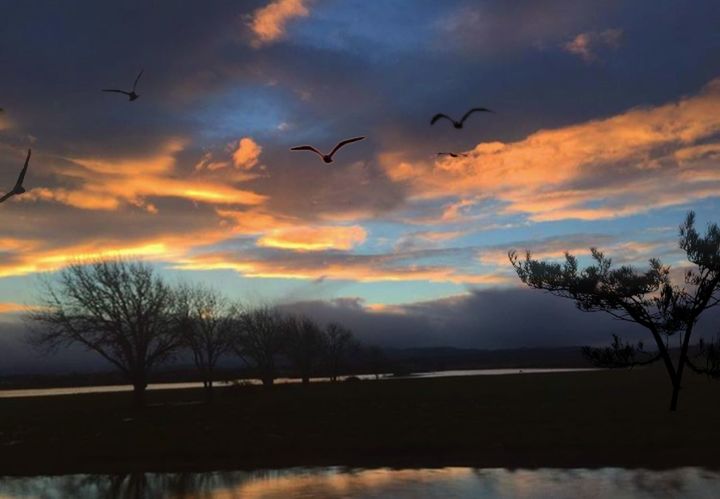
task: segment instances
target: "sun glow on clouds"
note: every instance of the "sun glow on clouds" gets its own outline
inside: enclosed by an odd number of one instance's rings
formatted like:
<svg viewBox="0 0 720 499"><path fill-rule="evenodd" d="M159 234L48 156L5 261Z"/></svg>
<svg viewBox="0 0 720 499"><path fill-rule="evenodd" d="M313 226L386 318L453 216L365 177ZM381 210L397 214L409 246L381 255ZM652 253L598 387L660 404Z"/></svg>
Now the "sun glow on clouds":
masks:
<svg viewBox="0 0 720 499"><path fill-rule="evenodd" d="M216 254L198 255L179 262L175 268L187 270L214 270L225 269L234 270L246 277L261 278L273 278L315 280L320 279L344 280L359 282L383 282L416 281L447 282L460 284L491 285L507 284L512 281L507 274L493 273L474 274L462 272L450 265L402 265L398 258L392 255L346 255L340 258L334 258L326 253L315 259L298 259L289 254L275 259L265 259L242 255L215 253Z"/></svg>
<svg viewBox="0 0 720 499"><path fill-rule="evenodd" d="M596 52L599 47L605 47L613 49L617 49L620 45L623 33L621 29L608 29L601 32L590 32L580 33L571 40L563 45L563 49L582 58L586 62L592 62L596 60L597 56Z"/></svg>
<svg viewBox="0 0 720 499"><path fill-rule="evenodd" d="M46 249L41 241L12 241L4 240L0 242L3 248L15 247L21 249L13 258L0 263L0 277L5 277L57 270L73 262L115 257L142 258L173 258L179 256L178 252L172 249L172 246L161 242L139 242L135 244L105 243L88 243L51 249Z"/></svg>
<svg viewBox="0 0 720 499"><path fill-rule="evenodd" d="M259 205L265 201L266 197L251 191L238 189L229 185L227 181L215 180L196 175L194 178L175 173L175 154L182 150L183 144L179 141L171 141L162 148L160 153L149 157L112 160L93 158L70 158L71 166L56 168L58 175L82 184L75 188L38 188L32 189L26 199L52 200L75 207L90 210L116 210L125 202L145 209L150 212L156 211L155 206L146 201L146 197L171 197L184 198L192 201L224 204Z"/></svg>
<svg viewBox="0 0 720 499"><path fill-rule="evenodd" d="M304 17L309 15L309 11L304 0L274 0L264 7L256 10L251 21L250 26L255 36L254 45L257 46L274 42L282 38L285 33L285 26L289 20L298 17Z"/></svg>
<svg viewBox="0 0 720 499"><path fill-rule="evenodd" d="M526 214L531 221L578 219L593 220L614 218L719 195L720 186L715 175L717 164L707 159L715 150L714 145L706 145L699 149L691 149L700 141L711 139L720 133L720 79L711 81L698 95L672 103L650 108L637 108L613 117L550 130L540 130L520 141L511 143L495 142L478 144L466 157L442 159L433 163L406 161L401 153L392 152L381 155L380 159L390 177L409 186L416 200L449 197L459 198L458 204L448 206L446 212L448 219L454 218L460 209L468 206L467 199L476 196L497 199L505 204L499 214ZM681 169L675 154L676 150L685 151Z"/></svg>
<svg viewBox="0 0 720 499"><path fill-rule="evenodd" d="M239 140L237 148L233 153L233 161L236 168L249 169L257 165L262 149L258 144L248 137L244 137Z"/></svg>
<svg viewBox="0 0 720 499"><path fill-rule="evenodd" d="M10 302L0 302L0 314L16 313L23 312L27 311L28 307L21 304Z"/></svg>
<svg viewBox="0 0 720 499"><path fill-rule="evenodd" d="M335 227L329 226L305 227L298 227L275 229L261 237L258 241L258 246L290 249L304 251L314 251L334 249L339 250L349 250L365 241L367 235L365 230L359 226L344 227L340 226Z"/></svg>

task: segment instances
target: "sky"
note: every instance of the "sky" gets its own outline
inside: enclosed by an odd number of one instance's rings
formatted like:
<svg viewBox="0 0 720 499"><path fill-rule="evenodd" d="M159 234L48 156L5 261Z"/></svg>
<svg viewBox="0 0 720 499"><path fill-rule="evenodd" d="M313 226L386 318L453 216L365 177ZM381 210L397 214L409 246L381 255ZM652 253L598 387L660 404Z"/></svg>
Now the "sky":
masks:
<svg viewBox="0 0 720 499"><path fill-rule="evenodd" d="M618 324L585 317L572 306L523 288L507 259L508 249L531 250L540 258L560 258L566 249L584 258L595 245L619 262L643 266L651 256L679 268L687 263L677 245L677 228L688 210L696 210L700 226L720 218L720 4L716 1L533 1L327 0L71 2L0 0L0 191L12 186L29 147L34 151L23 194L0 206L0 323L17 330L18 313L36 302L38 277L77 260L123 255L151 262L170 280L204 282L241 301L278 304L349 322L358 332L396 343L489 347L589 343L608 339ZM328 166L312 153L288 150L307 143L329 151L339 140L360 135L368 138L343 148ZM431 127L430 118L439 111L459 118L468 108L481 106L496 112L473 114L459 131L443 119ZM142 68L138 100L99 91L103 88L128 89ZM457 158L435 156L443 150L466 154ZM540 314L518 313L530 301ZM503 332L512 321L514 334Z"/></svg>

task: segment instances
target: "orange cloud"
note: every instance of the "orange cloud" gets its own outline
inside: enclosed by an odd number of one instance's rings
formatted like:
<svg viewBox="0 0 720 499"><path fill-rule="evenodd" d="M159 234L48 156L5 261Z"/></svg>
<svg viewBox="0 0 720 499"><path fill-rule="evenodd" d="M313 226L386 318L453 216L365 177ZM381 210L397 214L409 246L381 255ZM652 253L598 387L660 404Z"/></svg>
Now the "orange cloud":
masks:
<svg viewBox="0 0 720 499"><path fill-rule="evenodd" d="M232 222L232 234L239 235L258 235L270 230L276 230L297 225L300 221L294 218L280 215L276 215L256 209L240 210L219 209L215 211L221 218Z"/></svg>
<svg viewBox="0 0 720 499"><path fill-rule="evenodd" d="M29 237L12 237L0 238L0 253L4 256L0 262L0 278L43 272L56 271L73 262L102 258L123 257L147 259L160 262L170 262L185 258L197 247L216 244L234 236L233 232L219 220L209 220L205 223L199 223L204 217L196 217L186 222L189 226L183 232L165 224L171 217L160 215L163 219L159 222L154 222L157 228L152 230L140 230L138 235L127 234L121 229L125 224L121 225L116 235L110 236L114 231L108 231L101 234L90 234L82 240L78 241L73 238L67 238L56 241ZM151 215L139 214L125 218L136 222L148 217L155 218Z"/></svg>
<svg viewBox="0 0 720 499"><path fill-rule="evenodd" d="M250 169L258 163L259 157L262 151L262 147L261 147L249 137L244 137L239 140L237 148L233 153L233 161L236 168Z"/></svg>
<svg viewBox="0 0 720 499"><path fill-rule="evenodd" d="M346 280L359 282L408 281L425 281L480 285L496 285L513 283L517 277L508 273L490 273L476 274L460 272L451 266L413 265L393 265L388 255L372 256L349 255L345 258L337 261L296 259L289 258L282 260L267 261L257 258L245 258L240 255L206 254L183 260L176 265L177 269L192 270L214 270L225 269L234 270L246 277L259 278L278 278L312 280L321 279Z"/></svg>
<svg viewBox="0 0 720 499"><path fill-rule="evenodd" d="M183 146L181 141L169 141L157 155L141 158L133 158L114 160L108 160L93 158L71 158L72 166L56 168L60 176L81 183L77 188L36 188L31 190L25 199L52 200L79 208L91 210L114 210L119 208L122 202L142 207L151 212L156 211L156 207L146 201L146 197L174 197L214 204L229 204L258 205L265 201L266 197L250 191L235 188L219 179L217 181L196 176L190 178L175 175L175 154L181 150Z"/></svg>
<svg viewBox="0 0 720 499"><path fill-rule="evenodd" d="M272 230L257 241L258 246L279 248L306 251L315 251L332 249L341 250L349 250L365 241L367 235L365 230L359 226L305 226L276 229Z"/></svg>
<svg viewBox="0 0 720 499"><path fill-rule="evenodd" d="M258 46L276 41L283 37L285 33L285 26L289 20L298 17L304 17L309 15L309 11L305 5L304 0L274 0L266 6L255 11L250 24L251 29L255 36L254 45Z"/></svg>
<svg viewBox="0 0 720 499"><path fill-rule="evenodd" d="M28 308L27 306L21 304L10 302L0 302L0 314L4 314L21 312L25 312Z"/></svg>
<svg viewBox="0 0 720 499"><path fill-rule="evenodd" d="M466 199L462 199L457 202L451 203L443 208L443 212L441 218L443 222L451 222L459 220L463 217L463 210L467 208L471 207L475 204L474 201Z"/></svg>
<svg viewBox="0 0 720 499"><path fill-rule="evenodd" d="M608 29L601 32L591 32L581 33L562 46L568 52L577 55L587 62L592 62L597 58L596 51L598 47L608 47L614 49L619 47L623 32L619 29Z"/></svg>
<svg viewBox="0 0 720 499"><path fill-rule="evenodd" d="M5 130L11 128L12 126L11 122L5 111L0 111L0 130Z"/></svg>
<svg viewBox="0 0 720 499"><path fill-rule="evenodd" d="M18 250L14 258L0 262L0 277L5 277L57 270L75 261L121 256L126 257L144 257L157 259L178 257L179 253L170 242L179 242L179 238L175 238L174 241L157 241L129 243L109 242L86 243L58 248L45 248L42 243L31 241L16 241L12 243L7 240L0 241L0 249L15 245Z"/></svg>
<svg viewBox="0 0 720 499"><path fill-rule="evenodd" d="M229 163L226 161L215 161L213 158L213 153L209 151L204 154L199 162L195 166L194 168L197 172L204 169L212 171L218 170L229 166Z"/></svg>
<svg viewBox="0 0 720 499"><path fill-rule="evenodd" d="M672 103L650 108L636 108L613 117L550 130L540 130L517 142L505 143L501 142L479 143L466 157L441 159L434 162L406 160L401 153L391 152L380 155L380 161L391 180L409 185L413 200L452 197L459 199L458 203L446 207L446 219L453 220L472 197L492 198L503 202L501 213L524 213L534 221L576 218L589 220L618 217L720 195L720 187L714 174L717 170L715 150L697 144L720 133L720 79L711 81L698 95Z"/></svg>

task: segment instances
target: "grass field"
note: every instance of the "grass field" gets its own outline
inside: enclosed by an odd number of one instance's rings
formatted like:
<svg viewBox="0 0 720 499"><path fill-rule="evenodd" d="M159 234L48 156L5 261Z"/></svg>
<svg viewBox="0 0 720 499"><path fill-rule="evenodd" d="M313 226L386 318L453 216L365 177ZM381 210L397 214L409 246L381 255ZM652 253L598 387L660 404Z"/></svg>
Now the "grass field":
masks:
<svg viewBox="0 0 720 499"><path fill-rule="evenodd" d="M677 414L666 411L671 391L662 369L643 370L373 381L276 386L269 390L254 386L219 389L213 404L203 404L201 390L180 390L149 392L150 407L140 410L130 408L130 393L115 393L0 400L0 475L27 475L86 472L109 473L136 471L192 471L309 465L390 466L571 467L615 466L653 468L692 466L720 467L720 384L688 373Z"/></svg>

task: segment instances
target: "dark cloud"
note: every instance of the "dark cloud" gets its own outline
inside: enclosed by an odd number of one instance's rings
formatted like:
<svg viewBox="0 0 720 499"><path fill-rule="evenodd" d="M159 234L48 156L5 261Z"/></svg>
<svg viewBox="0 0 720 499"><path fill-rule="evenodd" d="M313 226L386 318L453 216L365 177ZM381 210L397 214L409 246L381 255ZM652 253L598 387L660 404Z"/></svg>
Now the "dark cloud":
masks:
<svg viewBox="0 0 720 499"><path fill-rule="evenodd" d="M306 314L324 322L336 321L349 326L364 341L385 346L402 348L415 347L448 346L468 348L495 349L533 347L551 347L608 344L613 333L630 340L642 340L650 348L652 339L643 327L612 319L609 315L601 313L587 313L577 310L573 302L534 290L518 289L488 289L473 291L465 295L371 311L361 300L349 298L326 301L302 302L285 305L284 309ZM717 310L711 310L700 322L697 329L698 336L711 336L716 334L716 323L720 319Z"/></svg>
<svg viewBox="0 0 720 499"><path fill-rule="evenodd" d="M358 338L367 343L396 348L448 346L462 348L492 349L577 346L586 345L607 346L615 333L630 341L642 341L651 349L653 343L648 331L639 326L615 320L603 313L588 313L577 310L572 301L558 298L536 290L520 289L489 289L472 291L464 295L406 305L394 306L373 310L359 298L341 298L311 301L287 301L279 306L284 312L305 314L322 323L337 322L351 328ZM14 322L1 322L0 327L0 372L15 373L78 371L110 368L95 355L76 347L63 350L52 356L46 356L31 348L27 342L28 332L25 325ZM698 324L695 337L714 337L720 317L720 312L716 309L707 312ZM323 283L310 283L285 297L292 300L303 294L315 294Z"/></svg>

